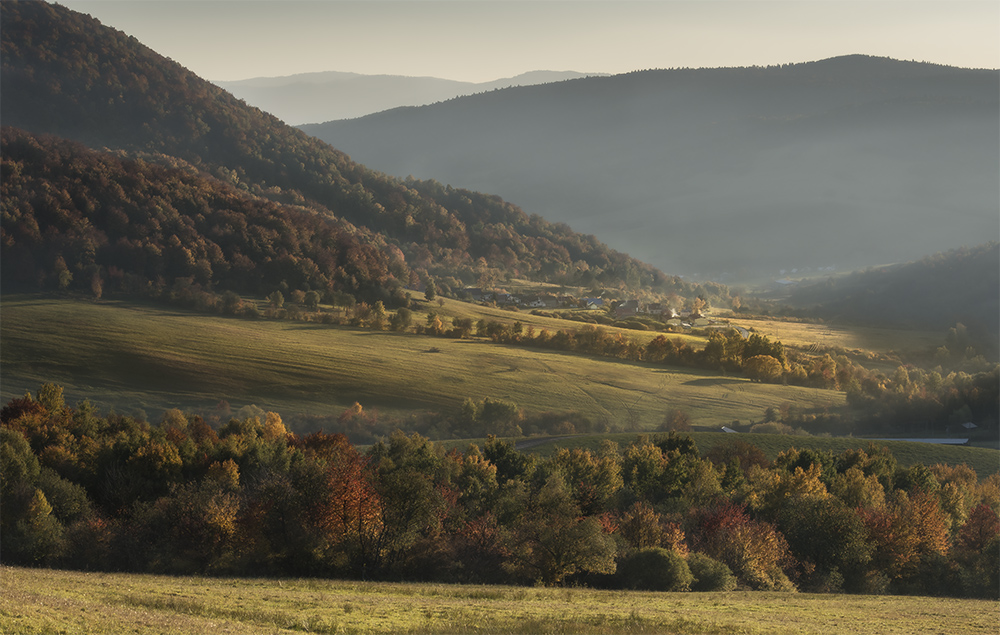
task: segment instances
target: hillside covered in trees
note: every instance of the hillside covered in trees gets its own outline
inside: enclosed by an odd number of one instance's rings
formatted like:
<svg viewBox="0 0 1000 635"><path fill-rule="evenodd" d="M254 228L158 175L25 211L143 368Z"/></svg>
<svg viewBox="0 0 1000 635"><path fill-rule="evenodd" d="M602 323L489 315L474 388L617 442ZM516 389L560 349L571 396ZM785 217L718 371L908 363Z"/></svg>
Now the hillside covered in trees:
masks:
<svg viewBox="0 0 1000 635"><path fill-rule="evenodd" d="M4 284L22 288L87 289L99 297L105 292L143 294L168 292L179 280L208 289L219 288L246 294L277 288L340 290L365 299L404 302L399 287L408 280L408 270L399 251L394 259L381 238L343 222L329 222L299 206L282 205L263 198L248 196L178 160L169 165L94 151L74 142L49 136L38 137L14 128L2 129L3 256Z"/></svg>
<svg viewBox="0 0 1000 635"><path fill-rule="evenodd" d="M943 355L964 354L967 347L972 346L980 353L996 359L998 352L997 336L1000 330L1000 243L994 241L972 248L963 248L933 255L911 263L875 267L820 282L800 284L793 288L787 302L806 316L819 317L823 320L946 330L960 323L966 332L959 342L955 337Z"/></svg>
<svg viewBox="0 0 1000 635"><path fill-rule="evenodd" d="M341 435L289 433L278 414L232 419L216 429L200 418L172 409L156 426L121 415L102 415L86 402L67 408L60 387L48 384L5 405L0 413L2 560L7 563L103 570L171 572L177 574L253 574L504 583L585 584L602 587L679 591L749 589L947 594L997 598L1000 557L1000 475L981 476L963 464L901 467L888 449L876 445L840 453L790 449L770 462L756 446L734 436L703 454L690 437L674 434L639 438L624 449L608 441L598 450L561 450L545 460L516 450L511 443L490 436L483 446L447 451L420 436L397 433L361 453Z"/></svg>
<svg viewBox="0 0 1000 635"><path fill-rule="evenodd" d="M53 141L35 142L32 153L3 149L16 156L2 174L11 196L15 187L29 187L3 208L4 282L26 284L55 280L65 263L76 285L89 286L95 274L104 283L115 267L153 284L172 285L178 277L200 276L202 284L230 282L222 270L208 278L204 264L214 262L230 272L240 267L227 259L236 252L220 238L233 214L203 214L206 197L225 198L234 213L251 208L286 228L310 214L316 220L302 223L311 234L321 222L360 247L339 249L332 257L342 267L359 254L358 270L388 269L388 274L353 283L318 261L317 246L269 245L270 237L258 236L252 249L239 252L250 258L254 251L287 267L286 285L308 284L321 292L352 292L379 284L389 296L395 288L434 277L441 292L473 283L486 266L506 277L646 290L663 294L728 296L725 287L698 288L606 247L594 238L530 215L496 197L413 180L402 181L368 169L333 148L248 105L131 38L87 16L45 2L17 2L2 5L2 83L4 126L69 139L111 156L81 158L68 173L47 171L70 150L57 149ZM172 239L192 238L194 230L202 237L186 247L195 264L162 267L139 260L139 271L124 270L113 251L155 248L169 253ZM123 227L131 223L130 208L160 208L168 225L138 239ZM186 203L164 190L144 188L151 169L159 177L184 180ZM62 244L67 231L90 235L92 254L79 257ZM277 274L271 265L255 261L253 265L270 271L257 278L254 293L270 293ZM122 171L138 174L111 187L122 189L111 193L102 183L113 183ZM28 252L44 253L22 267L18 261ZM35 202L42 203L32 219L27 217ZM5 143L24 138L10 132Z"/></svg>
<svg viewBox="0 0 1000 635"><path fill-rule="evenodd" d="M433 177L454 185L492 192L530 209L546 209L546 217L600 235L604 241L666 271L739 284L780 277L782 269L847 271L888 262L905 262L948 249L977 244L1000 235L996 175L1000 169L1000 73L860 55L849 55L812 62L765 67L656 69L535 86L517 87L415 108L400 108L355 119L300 126L372 167L399 176Z"/></svg>

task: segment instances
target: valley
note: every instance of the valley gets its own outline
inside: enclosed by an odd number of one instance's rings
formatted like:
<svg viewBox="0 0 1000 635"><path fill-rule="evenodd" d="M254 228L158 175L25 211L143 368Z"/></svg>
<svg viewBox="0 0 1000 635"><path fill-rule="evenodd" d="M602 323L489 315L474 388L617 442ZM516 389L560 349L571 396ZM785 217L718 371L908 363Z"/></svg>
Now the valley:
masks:
<svg viewBox="0 0 1000 635"><path fill-rule="evenodd" d="M997 73L861 55L766 67L650 70L595 78L552 74L445 102L298 128L206 80L123 32L54 2L2 2L0 173L0 632L138 632L653 632L993 632L1000 562L1000 364ZM360 91L352 73L294 77ZM822 273L822 279L773 282L781 269ZM293 99L311 87L280 85Z"/></svg>
<svg viewBox="0 0 1000 635"><path fill-rule="evenodd" d="M399 177L434 178L452 186L491 192L555 221L564 222L665 271L697 280L713 280L732 285L780 278L793 269L823 276L885 263L912 261L939 251L977 244L1000 236L996 175L1000 169L998 102L1000 80L996 71L963 69L863 55L848 55L805 63L746 68L658 69L503 90L415 108L398 109L346 120L304 125L299 128L341 149L367 165Z"/></svg>

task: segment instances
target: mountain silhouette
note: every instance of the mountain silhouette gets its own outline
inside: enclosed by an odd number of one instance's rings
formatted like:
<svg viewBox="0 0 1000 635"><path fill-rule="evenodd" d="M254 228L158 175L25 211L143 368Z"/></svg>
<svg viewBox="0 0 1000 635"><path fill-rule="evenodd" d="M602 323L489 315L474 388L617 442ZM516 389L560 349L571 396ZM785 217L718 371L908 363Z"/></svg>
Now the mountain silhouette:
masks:
<svg viewBox="0 0 1000 635"><path fill-rule="evenodd" d="M421 107L396 109L356 119L300 126L369 166L399 176L432 177L454 186L492 192L555 221L601 236L608 244L671 272L737 282L781 275L780 271L844 271L883 263L911 261L936 252L982 242L1000 235L1000 192L996 186L1000 165L1000 76L996 70L974 70L856 55L808 63L770 67L656 70L500 90Z"/></svg>
<svg viewBox="0 0 1000 635"><path fill-rule="evenodd" d="M529 214L494 195L447 187L435 181L400 180L363 166L327 144L251 106L129 37L83 14L44 1L1 4L3 31L0 47L3 124L30 133L29 138L10 131L4 142L18 145L17 166L11 164L10 175L30 176L30 190L11 188L27 215L4 214L5 273L22 271L33 281L32 270L8 259L30 253L50 285L58 276L54 265L61 257L78 284L125 264L112 256L120 250L122 216L107 208L120 205L135 209L154 235L124 237L131 241L151 241L151 252L189 237L199 245L197 253L177 255L186 262L205 260L214 273L203 281L212 285L220 273L237 267L220 243L228 228L205 223L215 217L201 208L226 197L216 187L221 183L231 197L250 198L232 208L253 210L255 227L267 227L266 213L275 215L270 227L240 237L243 257L252 252L269 261L254 263L273 272L253 284L241 278L240 288L260 292L264 282L280 282L272 264L284 261L289 285L321 282L330 291L376 295L373 286L399 300L401 287L434 277L441 293L474 284L483 273L502 281L513 277L570 284L602 285L684 295L728 295L724 287L698 288L606 246L593 237ZM301 251L295 238L286 249L273 239L278 227L294 227L303 214L320 218L345 244L329 257L355 272L335 271L331 262L322 277L315 272L326 238ZM195 193L181 201L147 186L149 162L170 168L159 176ZM136 273L142 279L166 287L190 273L184 265L159 282L157 267ZM64 138L113 157L96 156L48 138ZM56 175L47 166L58 165L62 157L77 157ZM143 178L120 177L134 172Z"/></svg>
<svg viewBox="0 0 1000 635"><path fill-rule="evenodd" d="M523 86L555 82L584 77L582 72L534 71L507 78L478 83L435 78L388 75L369 75L332 71L277 77L265 77L242 80L213 82L234 95L293 125L357 117L398 107L425 105L462 96L516 86Z"/></svg>

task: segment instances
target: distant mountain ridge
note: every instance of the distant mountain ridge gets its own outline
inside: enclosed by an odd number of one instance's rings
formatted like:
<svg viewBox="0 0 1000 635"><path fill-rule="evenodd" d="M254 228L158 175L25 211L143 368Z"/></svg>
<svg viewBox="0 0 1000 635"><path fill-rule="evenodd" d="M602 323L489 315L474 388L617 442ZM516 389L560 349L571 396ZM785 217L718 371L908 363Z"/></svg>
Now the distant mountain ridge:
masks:
<svg viewBox="0 0 1000 635"><path fill-rule="evenodd" d="M907 261L1000 235L1000 193L996 186L1000 165L1000 73L994 70L974 70L856 55L778 67L655 70L502 90L416 108L401 108L352 120L299 126L368 165L398 176L433 177L451 185L493 192L555 220L571 224L666 270L732 281L779 275L781 268L850 270L888 261Z"/></svg>
<svg viewBox="0 0 1000 635"><path fill-rule="evenodd" d="M524 86L563 81L602 74L589 74L570 71L534 71L486 82L468 82L438 78L390 75L368 75L348 72L328 71L277 77L261 77L242 80L213 82L237 97L293 125L359 117L397 107L426 105L466 95L517 86Z"/></svg>

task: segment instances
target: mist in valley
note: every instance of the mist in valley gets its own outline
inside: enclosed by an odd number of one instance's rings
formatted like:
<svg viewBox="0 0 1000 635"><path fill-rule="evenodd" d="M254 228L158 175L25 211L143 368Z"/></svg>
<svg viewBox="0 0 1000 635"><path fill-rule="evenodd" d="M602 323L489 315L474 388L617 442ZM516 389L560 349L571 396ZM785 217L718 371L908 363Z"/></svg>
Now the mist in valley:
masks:
<svg viewBox="0 0 1000 635"><path fill-rule="evenodd" d="M417 108L401 108L358 119L300 126L367 165L400 177L412 176L499 195L551 221L564 222L669 273L742 284L792 275L825 275L880 264L915 260L932 253L995 239L1000 232L998 85L997 71L976 71L863 56L852 56L784 67L650 71L496 91Z"/></svg>

